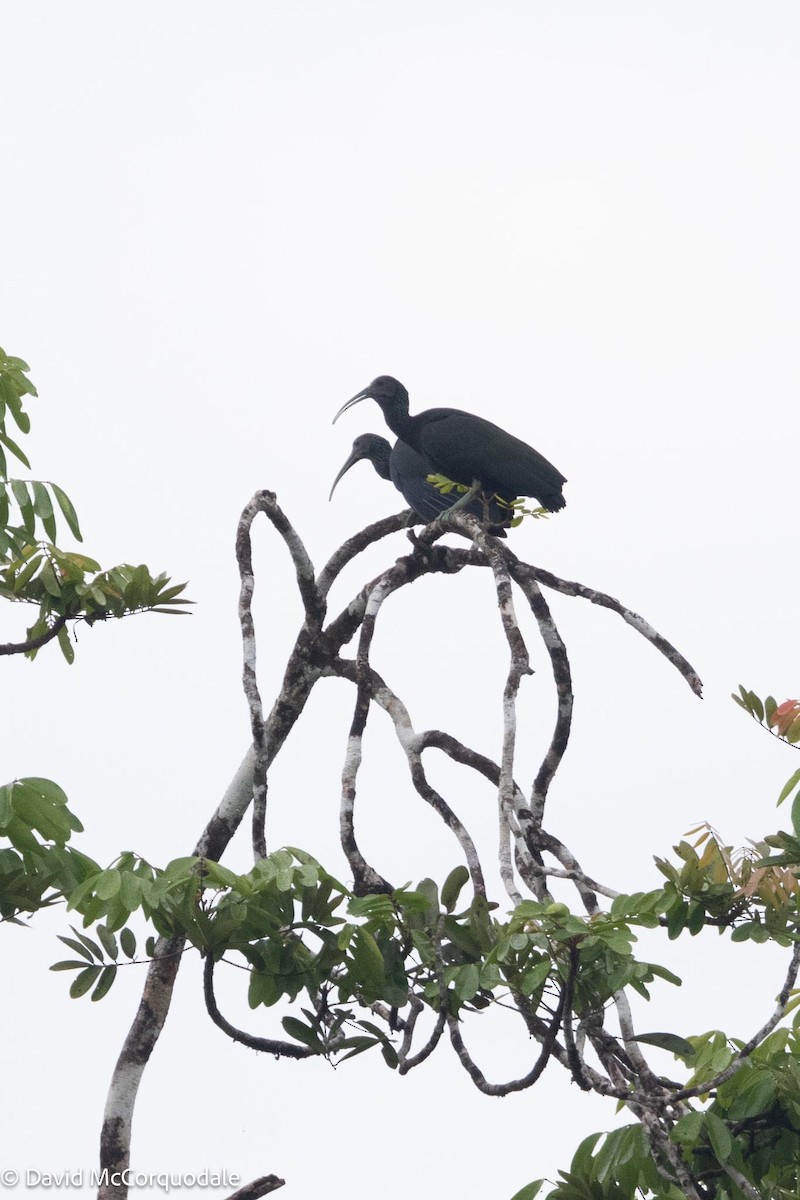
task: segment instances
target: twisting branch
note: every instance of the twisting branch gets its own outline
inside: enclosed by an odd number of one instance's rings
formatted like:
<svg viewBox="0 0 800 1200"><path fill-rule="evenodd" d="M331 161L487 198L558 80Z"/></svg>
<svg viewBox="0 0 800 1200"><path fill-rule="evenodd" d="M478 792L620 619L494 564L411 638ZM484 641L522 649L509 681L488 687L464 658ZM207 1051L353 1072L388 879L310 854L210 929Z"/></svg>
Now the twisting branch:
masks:
<svg viewBox="0 0 800 1200"><path fill-rule="evenodd" d="M160 939L148 972L139 1008L112 1075L100 1137L100 1166L108 1182L100 1186L99 1200L127 1200L128 1186L122 1181L130 1160L131 1124L139 1083L166 1020L184 940L178 937L170 940ZM266 767L270 765L288 737L324 667L349 639L361 620L357 601L336 619L324 634L314 631L315 620L308 621L302 628L288 664L280 694L272 708L265 727ZM194 854L216 861L222 856L253 799L256 755L251 745L221 801L198 840ZM302 563L297 572L307 590L307 573ZM255 513L250 511L257 497L246 510L250 524ZM241 548L249 548L249 534ZM315 615L315 605L309 604L309 612ZM247 573L247 559L242 572Z"/></svg>
<svg viewBox="0 0 800 1200"><path fill-rule="evenodd" d="M563 990L545 1036L541 1041L540 1053L530 1071L523 1077L500 1084L489 1083L468 1052L461 1035L458 1018L452 1014L447 1014L447 1024L451 1042L459 1060L477 1088L484 1094L492 1096L503 1096L530 1088L542 1074L553 1053L564 1010L566 994Z"/></svg>
<svg viewBox="0 0 800 1200"><path fill-rule="evenodd" d="M509 840L511 832L508 814L513 811L514 779L514 764L517 725L516 700L523 676L532 674L528 652L518 624L514 608L512 590L504 556L497 540L485 534L474 517L464 517L465 521L474 527L474 542L487 556L493 573L503 629L509 647L510 661L503 696L503 738L498 789L499 858L501 876L509 896L517 903L521 900L514 883Z"/></svg>
<svg viewBox="0 0 800 1200"><path fill-rule="evenodd" d="M412 1041L417 1021L424 1008L422 1001L412 994L409 1001L411 1012L406 1022L403 1039L398 1054L399 1065L398 1070L399 1075L405 1075L423 1062L432 1054L439 1042L445 1027L446 1019L446 1012L444 1008L441 1009L432 1032L426 1044L415 1055L410 1056Z"/></svg>
<svg viewBox="0 0 800 1200"><path fill-rule="evenodd" d="M316 1056L315 1052L306 1046L274 1039L269 1039L252 1035L233 1026L220 1012L217 1004L213 986L214 960L212 955L208 954L205 959L203 976L204 996L207 1011L213 1023L225 1033L231 1040L257 1051L271 1054L279 1058L303 1059Z"/></svg>
<svg viewBox="0 0 800 1200"><path fill-rule="evenodd" d="M550 745L534 782L531 797L531 810L534 826L537 830L541 828L548 790L566 750L570 734L573 708L573 697L571 673L566 649L544 598L534 578L518 570L518 561L509 555L509 571L527 598L532 612L537 621L542 639L550 657L554 680L556 685L558 701L557 719Z"/></svg>
<svg viewBox="0 0 800 1200"><path fill-rule="evenodd" d="M383 519L368 526L357 534L346 540L332 556L319 574L316 584L319 595L324 598L342 570L350 561L370 545L390 534L406 527L410 509Z"/></svg>
<svg viewBox="0 0 800 1200"><path fill-rule="evenodd" d="M267 774L269 758L263 708L257 681L255 631L252 614L252 600L255 588L250 532L253 521L259 512L263 512L283 539L294 563L297 583L305 612L304 631L312 636L320 631L326 610L325 602L316 585L313 566L301 540L278 505L274 493L262 491L256 493L242 512L236 536L236 554L240 575L239 615L242 632L243 660L243 689L249 706L254 753L252 840L255 861L267 856L265 829L267 802Z"/></svg>
<svg viewBox="0 0 800 1200"><path fill-rule="evenodd" d="M267 803L265 725L256 672L256 649L255 630L252 613L252 600L255 588L250 531L254 519L262 507L257 494L245 508L239 522L236 541L236 555L240 573L239 617L242 634L243 666L242 680L245 696L249 707L254 758L253 767L253 798L252 831L253 854L256 861L267 856L265 829Z"/></svg>
<svg viewBox="0 0 800 1200"><path fill-rule="evenodd" d="M523 578L529 577L549 588L565 595L583 598L598 606L607 608L621 616L627 623L644 637L669 660L683 676L696 695L702 698L702 682L694 669L679 651L638 614L624 606L615 598L580 583L564 580L541 568L536 568L517 559L509 549L509 559L515 559L514 565L509 564L512 575L520 585Z"/></svg>
<svg viewBox="0 0 800 1200"><path fill-rule="evenodd" d="M388 890L391 886L364 860L355 842L353 812L364 730L372 702L383 708L391 719L416 791L454 833L464 855L476 895L486 891L478 849L457 814L428 782L423 766L423 751L434 747L488 779L497 791L501 876L513 902L520 900L517 878L539 899L549 900L547 876L572 880L588 913L597 911L597 895L614 896L585 873L566 847L542 827L546 797L569 738L573 692L566 650L538 585L586 599L616 612L667 657L699 696L701 682L687 661L643 619L611 597L523 563L465 511L445 515L413 539L413 550L369 583L326 626L326 597L342 569L367 547L408 524L408 512L383 519L351 538L331 557L315 581L313 566L302 542L270 492L259 491L245 508L237 532L244 685L251 721L251 745L222 800L198 841L195 853L214 861L221 857L252 802L253 806L253 847L256 860L266 854L267 773L297 721L316 682L325 675L349 678L357 690L342 785L342 843L359 893ZM415 732L407 708L371 666L370 651L376 624L388 596L426 574L457 574L468 566L492 570L511 659L504 692L504 733L499 765L438 730ZM443 952L439 935L435 960L443 1005L427 1042L416 1054L411 1048L424 1001L412 993L406 1018L389 1011L390 1028L403 1031L398 1070L403 1075L429 1057L447 1029L457 1055L479 1089L499 1096L533 1085L553 1056L584 1086L625 1101L642 1120L657 1160L669 1178L677 1179L687 1195L699 1196L669 1141L667 1113L696 1091L675 1091L674 1084L649 1077L644 1088L636 1083L637 1049L622 1006L623 1044L603 1028L601 1012L582 1018L575 1036L571 1018L577 970L576 950L554 1012L542 1017L524 995L512 993L514 1004L541 1050L526 1076L503 1084L489 1084L465 1048L457 1016L447 1012ZM261 512L284 541L293 563L304 615L278 695L265 718L256 672L256 642L252 608L255 585L251 549L252 523ZM112 1176L125 1170L129 1162L131 1121L138 1084L165 1021L184 943L182 937L159 941L138 1012L112 1078L101 1143L101 1165ZM514 778L517 691L531 666L513 606L512 580L523 590L549 655L558 693L558 710L549 748L534 780L530 803ZM310 1058L309 1047L255 1037L233 1027L220 1013L213 992L213 960L206 958L204 988L209 1013L220 1028L237 1042L281 1056ZM235 1200L254 1200L283 1184L276 1176L265 1176L237 1192ZM110 1185L100 1191L102 1200L124 1200L128 1188ZM582 1055L587 1038L607 1074L590 1066ZM359 632L356 661L343 660L340 650ZM439 539L448 531L467 537L468 547L442 544ZM545 866L544 854L554 856L561 869ZM760 1040L777 1022L778 1016L757 1035Z"/></svg>
<svg viewBox="0 0 800 1200"><path fill-rule="evenodd" d="M380 706L392 720L398 740L406 756L412 781L419 795L439 816L456 837L463 851L475 893L485 895L486 890L482 869L475 844L464 824L439 793L429 784L422 765L421 752L426 734L416 735L406 706L372 667L366 667L362 676L369 698ZM334 674L358 683L358 667L356 663L341 658L336 660L325 674ZM348 789L354 791L354 780L348 773ZM355 751L360 764L360 740ZM349 815L352 823L352 810Z"/></svg>

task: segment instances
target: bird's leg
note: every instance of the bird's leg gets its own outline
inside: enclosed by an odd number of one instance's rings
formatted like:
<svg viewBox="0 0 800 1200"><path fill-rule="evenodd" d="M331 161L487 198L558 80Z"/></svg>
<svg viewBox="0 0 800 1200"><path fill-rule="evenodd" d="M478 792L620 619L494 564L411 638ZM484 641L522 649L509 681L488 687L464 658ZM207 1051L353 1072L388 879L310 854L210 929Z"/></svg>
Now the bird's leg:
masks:
<svg viewBox="0 0 800 1200"><path fill-rule="evenodd" d="M482 486L478 479L473 479L472 484L468 491L459 497L451 506L444 510L441 515L445 515L461 509L467 506L481 490Z"/></svg>

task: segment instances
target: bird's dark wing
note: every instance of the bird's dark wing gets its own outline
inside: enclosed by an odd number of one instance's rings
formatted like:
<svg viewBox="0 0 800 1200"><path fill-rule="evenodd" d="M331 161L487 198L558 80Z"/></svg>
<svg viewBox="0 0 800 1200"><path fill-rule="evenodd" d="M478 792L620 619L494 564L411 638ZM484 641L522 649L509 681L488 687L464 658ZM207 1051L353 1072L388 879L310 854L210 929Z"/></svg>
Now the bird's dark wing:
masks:
<svg viewBox="0 0 800 1200"><path fill-rule="evenodd" d="M548 508L560 508L565 504L560 490L566 478L544 456L527 444L484 418L455 409L438 408L425 411L419 426L419 442L421 451L437 470L458 482L468 485L478 478L486 489L510 500L518 496L533 496Z"/></svg>
<svg viewBox="0 0 800 1200"><path fill-rule="evenodd" d="M389 464L390 476L394 485L403 495L409 505L424 519L432 520L453 503L455 496L445 496L429 483L425 477L434 470L422 456L401 440L398 440L393 449Z"/></svg>
<svg viewBox="0 0 800 1200"><path fill-rule="evenodd" d="M427 481L427 474L438 473L425 459L402 440L398 440L393 449L389 464L391 480L417 514L426 521L432 521L455 503L459 495L455 490L446 495ZM489 504L489 521L498 526L508 525L512 515L493 501ZM483 521L485 517L483 501L476 498L465 509ZM501 531L498 536L506 536Z"/></svg>

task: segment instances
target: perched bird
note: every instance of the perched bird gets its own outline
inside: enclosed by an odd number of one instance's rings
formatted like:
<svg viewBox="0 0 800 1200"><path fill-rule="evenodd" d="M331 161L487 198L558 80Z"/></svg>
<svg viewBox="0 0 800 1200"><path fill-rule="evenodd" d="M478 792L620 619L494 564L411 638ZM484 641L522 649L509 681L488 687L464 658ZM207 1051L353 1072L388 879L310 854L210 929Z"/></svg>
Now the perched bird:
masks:
<svg viewBox="0 0 800 1200"><path fill-rule="evenodd" d="M354 440L351 453L334 480L329 499L341 478L357 462L363 459L369 460L380 477L391 481L417 515L425 521L433 520L450 507L459 496L455 493L444 494L426 479L432 470L423 457L400 439L392 448L386 439L373 433L365 433ZM514 514L508 509L504 509L494 499L485 507L480 497L475 497L464 509L483 521L488 517L494 535L505 537L504 527L509 524Z"/></svg>
<svg viewBox="0 0 800 1200"><path fill-rule="evenodd" d="M485 495L497 495L509 503L519 496L535 497L547 511L557 511L566 505L561 488L567 479L536 450L486 419L461 410L449 408L432 408L411 417L407 389L392 376L379 376L342 406L333 421L350 407L363 399L372 398L380 405L388 427L404 442L423 457L434 471L454 481L469 486L478 482Z"/></svg>

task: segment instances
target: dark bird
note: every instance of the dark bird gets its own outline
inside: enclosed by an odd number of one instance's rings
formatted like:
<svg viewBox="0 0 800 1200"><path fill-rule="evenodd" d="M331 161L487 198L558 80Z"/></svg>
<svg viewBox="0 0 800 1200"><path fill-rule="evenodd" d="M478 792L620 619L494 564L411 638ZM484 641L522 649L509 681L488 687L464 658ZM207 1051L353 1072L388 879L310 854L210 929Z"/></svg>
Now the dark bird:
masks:
<svg viewBox="0 0 800 1200"><path fill-rule="evenodd" d="M417 515L424 521L432 521L453 505L458 496L455 492L445 494L426 480L432 470L424 458L402 440L398 440L393 447L380 435L365 433L354 440L351 453L334 480L329 499L341 478L357 462L363 459L369 460L380 477L391 481ZM509 524L514 514L493 500L488 503L488 519L491 524L491 532L505 538L504 526ZM484 522L487 516L482 499L476 496L464 508Z"/></svg>
<svg viewBox="0 0 800 1200"><path fill-rule="evenodd" d="M379 376L342 406L334 421L348 408L366 398L373 398L380 406L387 424L396 436L424 458L434 472L467 486L479 483L484 493L490 496L497 495L509 503L519 496L534 497L548 511L557 511L566 505L561 488L567 479L536 450L484 418L454 408L431 408L411 417L409 410L409 397L406 388L392 376Z"/></svg>

